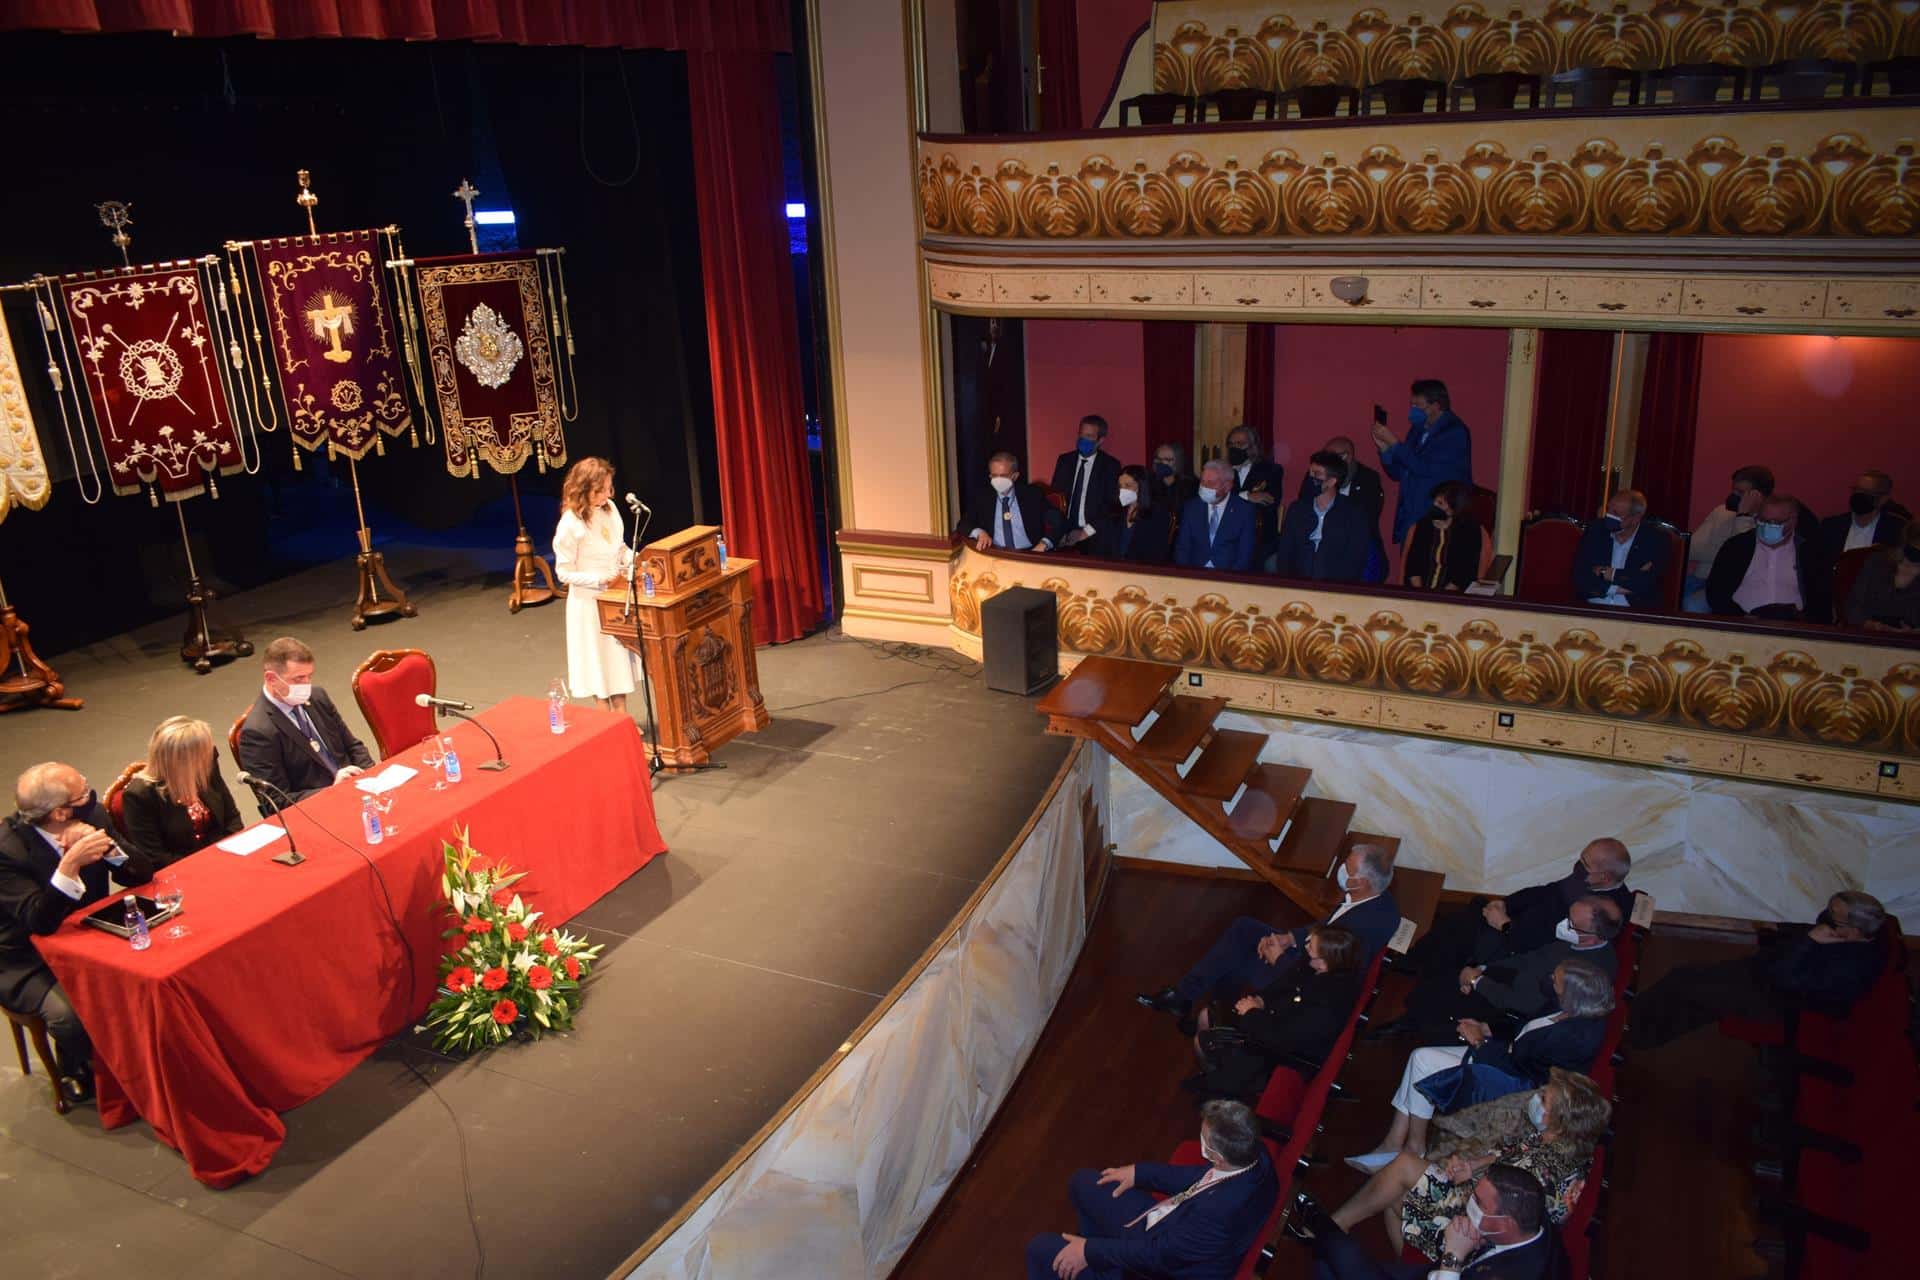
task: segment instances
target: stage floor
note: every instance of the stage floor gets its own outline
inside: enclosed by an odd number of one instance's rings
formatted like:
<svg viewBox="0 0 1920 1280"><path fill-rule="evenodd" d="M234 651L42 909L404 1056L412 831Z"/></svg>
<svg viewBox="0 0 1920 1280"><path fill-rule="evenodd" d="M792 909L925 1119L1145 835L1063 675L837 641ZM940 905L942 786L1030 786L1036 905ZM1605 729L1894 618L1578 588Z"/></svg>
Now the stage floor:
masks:
<svg viewBox="0 0 1920 1280"><path fill-rule="evenodd" d="M975 666L950 653L875 645L828 634L758 654L771 725L721 751L727 770L660 781L655 806L670 849L575 920L609 948L574 1034L456 1062L434 1055L422 1036L387 1045L322 1097L286 1115L289 1136L272 1169L226 1192L202 1188L142 1124L104 1133L91 1106L57 1117L40 1074L23 1079L9 1056L0 1067L0 1229L12 1270L24 1275L104 1273L137 1258L143 1276L469 1276L486 1273L604 1276L751 1137L917 959L1020 831L1067 751L1022 699L987 691ZM299 634L319 655L318 680L362 733L347 681L354 666L376 647L420 647L435 655L442 693L485 705L514 693L539 695L564 666L561 605L507 614L502 576L434 551L389 547L388 562L420 608L419 618L350 631L351 562L325 566L217 604L217 618L242 628L260 650L279 633ZM21 712L0 718L0 781L36 760L67 759L103 790L167 714L193 713L223 732L259 687L256 658L199 677L177 660L177 621L50 658L86 710Z"/></svg>

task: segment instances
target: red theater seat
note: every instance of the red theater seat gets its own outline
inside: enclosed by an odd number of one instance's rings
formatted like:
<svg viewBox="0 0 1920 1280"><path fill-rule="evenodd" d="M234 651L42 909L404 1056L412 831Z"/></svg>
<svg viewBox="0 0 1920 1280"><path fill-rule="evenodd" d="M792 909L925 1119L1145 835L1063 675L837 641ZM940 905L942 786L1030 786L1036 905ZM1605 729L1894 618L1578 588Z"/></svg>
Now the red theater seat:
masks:
<svg viewBox="0 0 1920 1280"><path fill-rule="evenodd" d="M142 760L137 760L128 764L109 787L102 798L102 802L116 828L124 831L123 802L125 788L135 774L145 768L146 762Z"/></svg>
<svg viewBox="0 0 1920 1280"><path fill-rule="evenodd" d="M1664 520L1649 518L1646 524L1667 534L1667 555L1661 578L1661 596L1655 607L1666 612L1680 612L1690 544L1690 533Z"/></svg>
<svg viewBox="0 0 1920 1280"><path fill-rule="evenodd" d="M436 693L437 674L433 659L422 650L378 650L357 668L351 680L354 696L375 737L375 757L383 759L432 735L437 730L433 711L415 704L416 695Z"/></svg>
<svg viewBox="0 0 1920 1280"><path fill-rule="evenodd" d="M1847 602L1857 578L1871 557L1885 552L1884 546L1859 547L1842 553L1836 562L1833 572L1831 594L1835 619L1844 623Z"/></svg>
<svg viewBox="0 0 1920 1280"><path fill-rule="evenodd" d="M1564 514L1538 515L1522 524L1514 595L1516 599L1541 603L1566 604L1571 602L1571 576L1577 549L1585 530L1584 522Z"/></svg>

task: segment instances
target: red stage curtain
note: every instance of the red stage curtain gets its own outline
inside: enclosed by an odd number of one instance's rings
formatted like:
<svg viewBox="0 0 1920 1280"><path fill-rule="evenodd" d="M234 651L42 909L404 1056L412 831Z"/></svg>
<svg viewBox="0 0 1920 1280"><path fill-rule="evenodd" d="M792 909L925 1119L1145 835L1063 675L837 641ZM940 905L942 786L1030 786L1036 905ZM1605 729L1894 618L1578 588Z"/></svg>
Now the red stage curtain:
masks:
<svg viewBox="0 0 1920 1280"><path fill-rule="evenodd" d="M1529 511L1568 513L1586 519L1598 512L1606 457L1607 426L1615 335L1609 331L1541 330L1534 415L1534 432L1527 501Z"/></svg>
<svg viewBox="0 0 1920 1280"><path fill-rule="evenodd" d="M1276 344L1279 325L1251 323L1247 327L1247 334L1243 389L1243 423L1257 433L1271 457L1274 440L1276 377ZM1304 475L1304 464L1299 471Z"/></svg>
<svg viewBox="0 0 1920 1280"><path fill-rule="evenodd" d="M780 136L768 123L780 119L773 61L768 54L689 53L688 66L695 180L723 509L730 552L759 561L755 576L757 640L782 643L818 627L826 605L813 540L813 505L802 412L802 393Z"/></svg>
<svg viewBox="0 0 1920 1280"><path fill-rule="evenodd" d="M1149 321L1143 323L1143 361L1145 445L1148 460L1161 443L1177 443L1192 462L1195 435L1194 428L1195 326L1193 322Z"/></svg>
<svg viewBox="0 0 1920 1280"><path fill-rule="evenodd" d="M0 30L51 30L78 33L170 32L182 36L223 37L443 40L698 51L787 52L790 47L789 9L784 0L11 0L0 8Z"/></svg>
<svg viewBox="0 0 1920 1280"><path fill-rule="evenodd" d="M1647 494L1649 514L1684 527L1688 524L1698 420L1698 407L1703 354L1703 334L1655 332L1650 340L1632 472L1635 486Z"/></svg>
<svg viewBox="0 0 1920 1280"><path fill-rule="evenodd" d="M1079 37L1077 19L1077 0L1040 0L1038 11L1038 32L1039 52L1042 65L1041 129L1051 131L1079 130L1083 127L1079 69Z"/></svg>

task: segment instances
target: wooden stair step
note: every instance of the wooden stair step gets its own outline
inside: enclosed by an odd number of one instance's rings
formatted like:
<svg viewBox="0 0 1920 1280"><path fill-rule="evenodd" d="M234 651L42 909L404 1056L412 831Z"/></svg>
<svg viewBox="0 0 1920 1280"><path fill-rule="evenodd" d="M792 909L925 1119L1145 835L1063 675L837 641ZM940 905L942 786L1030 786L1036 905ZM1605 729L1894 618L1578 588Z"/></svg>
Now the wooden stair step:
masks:
<svg viewBox="0 0 1920 1280"><path fill-rule="evenodd" d="M1167 687L1182 670L1179 665L1112 658L1096 655L1082 660L1067 677L1053 686L1036 704L1036 711L1057 720L1089 720L1109 724L1136 726L1160 703Z"/></svg>
<svg viewBox="0 0 1920 1280"><path fill-rule="evenodd" d="M1255 766L1246 781L1246 791L1229 815L1228 823L1235 835L1246 840L1268 842L1280 834L1294 817L1311 776L1311 770L1303 767L1263 763Z"/></svg>
<svg viewBox="0 0 1920 1280"><path fill-rule="evenodd" d="M1247 778L1267 740L1264 734L1234 730L1219 730L1214 736L1192 768L1177 784L1188 795L1222 802L1233 796Z"/></svg>
<svg viewBox="0 0 1920 1280"><path fill-rule="evenodd" d="M1183 763L1212 729L1215 718L1229 703L1226 697L1197 697L1181 695L1171 698L1151 727L1138 741L1137 750L1144 758L1170 764Z"/></svg>
<svg viewBox="0 0 1920 1280"><path fill-rule="evenodd" d="M1311 796L1303 800L1295 814L1292 825L1270 864L1276 868L1321 877L1327 877L1347 846L1348 829L1356 808L1355 804Z"/></svg>

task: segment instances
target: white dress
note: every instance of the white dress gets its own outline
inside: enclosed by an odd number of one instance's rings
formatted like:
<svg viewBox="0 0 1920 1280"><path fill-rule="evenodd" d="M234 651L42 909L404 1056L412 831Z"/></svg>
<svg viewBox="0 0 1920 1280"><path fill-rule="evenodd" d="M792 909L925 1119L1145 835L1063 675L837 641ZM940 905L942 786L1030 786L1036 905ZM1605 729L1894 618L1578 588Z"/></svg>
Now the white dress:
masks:
<svg viewBox="0 0 1920 1280"><path fill-rule="evenodd" d="M595 592L624 579L631 556L625 545L622 520L610 502L592 513L591 523L584 523L570 511L563 511L554 534L555 570L560 580L570 588L566 603L568 685L573 696L603 698L630 693L635 689L634 660L630 652L601 630Z"/></svg>

